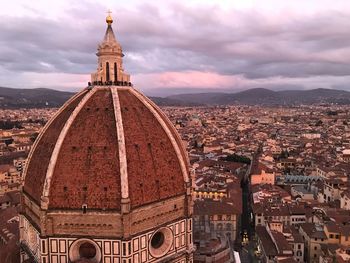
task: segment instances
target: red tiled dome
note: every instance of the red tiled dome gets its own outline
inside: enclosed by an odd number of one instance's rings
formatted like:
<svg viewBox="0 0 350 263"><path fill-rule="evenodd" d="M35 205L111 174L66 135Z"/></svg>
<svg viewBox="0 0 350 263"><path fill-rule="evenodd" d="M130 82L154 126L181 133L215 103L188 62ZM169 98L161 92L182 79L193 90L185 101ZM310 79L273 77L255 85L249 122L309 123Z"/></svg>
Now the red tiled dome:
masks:
<svg viewBox="0 0 350 263"><path fill-rule="evenodd" d="M175 129L158 107L153 104L150 100L131 87L98 87L86 89L76 95L65 104L45 127L33 147L25 173L24 192L40 205L41 200L48 200L48 209L80 209L85 203L89 209L121 210L121 198L130 198L131 209L137 207L176 196L185 194L188 180L188 160L180 138Z"/></svg>

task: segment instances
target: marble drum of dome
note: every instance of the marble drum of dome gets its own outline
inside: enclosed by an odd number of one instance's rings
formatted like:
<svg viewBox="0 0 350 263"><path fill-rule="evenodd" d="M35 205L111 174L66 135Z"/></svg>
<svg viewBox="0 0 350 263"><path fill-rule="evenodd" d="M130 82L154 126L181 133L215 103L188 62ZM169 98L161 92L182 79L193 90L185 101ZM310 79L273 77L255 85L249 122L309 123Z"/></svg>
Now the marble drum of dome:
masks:
<svg viewBox="0 0 350 263"><path fill-rule="evenodd" d="M25 181L23 188L20 222L21 261L31 258L38 262L73 262L83 260L94 262L193 262L192 221L192 206L188 156L181 140L173 125L159 108L132 85L130 77L123 69L123 54L122 49L114 34L112 27L113 20L110 15L106 18L107 28L104 38L98 47L98 65L87 87L68 100L45 126L32 147L24 173Z"/></svg>

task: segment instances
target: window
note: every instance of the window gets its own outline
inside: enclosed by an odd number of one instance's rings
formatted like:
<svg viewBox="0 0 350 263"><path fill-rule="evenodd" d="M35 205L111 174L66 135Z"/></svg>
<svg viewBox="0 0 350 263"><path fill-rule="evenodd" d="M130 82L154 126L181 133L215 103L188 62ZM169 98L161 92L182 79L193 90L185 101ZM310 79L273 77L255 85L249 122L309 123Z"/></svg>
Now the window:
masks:
<svg viewBox="0 0 350 263"><path fill-rule="evenodd" d="M114 63L114 79L116 83L118 79L117 78L117 63Z"/></svg>
<svg viewBox="0 0 350 263"><path fill-rule="evenodd" d="M82 206L83 213L85 214L87 211L87 206L88 205L84 204Z"/></svg>
<svg viewBox="0 0 350 263"><path fill-rule="evenodd" d="M314 250L317 250L317 246L316 247L315 245Z"/></svg>
<svg viewBox="0 0 350 263"><path fill-rule="evenodd" d="M126 243L123 243L123 255L126 255Z"/></svg>
<svg viewBox="0 0 350 263"><path fill-rule="evenodd" d="M109 62L106 62L106 81L110 81L109 65Z"/></svg>
<svg viewBox="0 0 350 263"><path fill-rule="evenodd" d="M159 248L164 242L164 234L162 232L158 232L154 234L151 240L151 246L154 248Z"/></svg>
<svg viewBox="0 0 350 263"><path fill-rule="evenodd" d="M96 249L94 245L88 242L84 242L79 248L79 254L81 258L86 259L93 259L96 255Z"/></svg>
<svg viewBox="0 0 350 263"><path fill-rule="evenodd" d="M172 232L169 228L165 227L163 227L154 233L151 238L149 242L149 251L153 257L157 257L158 258L164 255L165 255L172 245Z"/></svg>
<svg viewBox="0 0 350 263"><path fill-rule="evenodd" d="M42 240L42 251L45 255L46 248L45 247L45 242L46 241Z"/></svg>

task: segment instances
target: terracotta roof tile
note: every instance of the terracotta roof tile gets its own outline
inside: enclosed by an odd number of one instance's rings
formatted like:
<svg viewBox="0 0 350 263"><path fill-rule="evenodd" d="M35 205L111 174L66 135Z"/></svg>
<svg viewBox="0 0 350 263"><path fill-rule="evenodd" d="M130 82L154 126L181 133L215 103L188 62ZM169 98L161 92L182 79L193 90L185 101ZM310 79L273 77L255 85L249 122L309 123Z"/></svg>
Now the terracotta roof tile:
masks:
<svg viewBox="0 0 350 263"><path fill-rule="evenodd" d="M139 100L127 90L119 91L119 95L122 111L122 115L125 137L126 148L128 168L129 188L131 203L132 207L136 207L143 204L149 203L185 193L184 179L177 156L170 141L161 125L150 110Z"/></svg>
<svg viewBox="0 0 350 263"><path fill-rule="evenodd" d="M117 136L113 106L112 96L110 90L99 90L89 99L72 124L65 138L56 163L50 190L50 200L49 204L51 208L81 208L83 204L87 204L89 209L99 208L112 209L120 209L121 188L119 166L119 158Z"/></svg>
<svg viewBox="0 0 350 263"><path fill-rule="evenodd" d="M119 149L116 124L118 116L115 116L113 98L110 87L96 88L95 92L82 106L68 129L58 153L57 160L54 165L49 191L49 209L80 209L84 203L90 209L107 209L120 210L121 198L121 183ZM130 90L121 87L118 91L125 141L129 194L132 208L187 193L183 171L181 164L185 165L186 172L188 172L188 159L180 138L171 123L158 108L142 95L141 100ZM85 93L79 96L65 106L44 132L29 162L25 182L24 191L28 194L39 204L43 190L49 162L54 148L61 132L65 124ZM173 142L178 148L178 152L174 147Z"/></svg>
<svg viewBox="0 0 350 263"><path fill-rule="evenodd" d="M83 92L68 104L64 105L60 114L55 117L52 122L47 128L46 132L42 134L42 135L37 145L33 150L32 158L29 161L25 179L25 183L23 189L26 193L39 203L40 203L41 193L42 195L43 186L49 161L54 148L58 137L64 125L71 114L82 98L85 93Z"/></svg>

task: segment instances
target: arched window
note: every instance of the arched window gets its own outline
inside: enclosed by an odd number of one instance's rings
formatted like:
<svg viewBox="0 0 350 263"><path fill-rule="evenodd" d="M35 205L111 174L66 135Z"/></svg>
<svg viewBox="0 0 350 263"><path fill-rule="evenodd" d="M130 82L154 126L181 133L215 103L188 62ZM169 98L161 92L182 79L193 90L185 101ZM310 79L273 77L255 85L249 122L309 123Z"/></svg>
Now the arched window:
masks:
<svg viewBox="0 0 350 263"><path fill-rule="evenodd" d="M117 63L114 63L114 79L115 77L114 81L117 82L118 81L117 74Z"/></svg>
<svg viewBox="0 0 350 263"><path fill-rule="evenodd" d="M232 231L232 225L229 223L227 223L226 226L226 230L230 231L231 229Z"/></svg>
<svg viewBox="0 0 350 263"><path fill-rule="evenodd" d="M106 81L110 81L109 65L109 62L106 62Z"/></svg>

